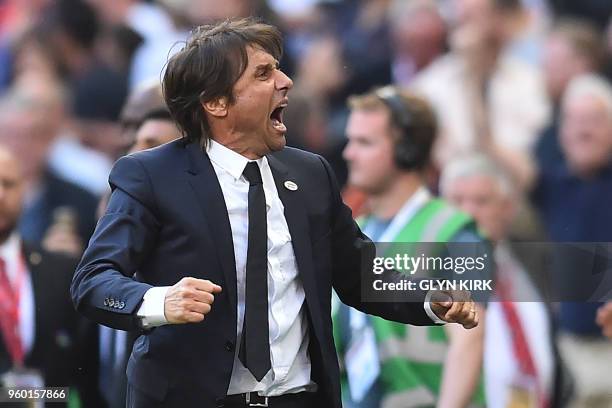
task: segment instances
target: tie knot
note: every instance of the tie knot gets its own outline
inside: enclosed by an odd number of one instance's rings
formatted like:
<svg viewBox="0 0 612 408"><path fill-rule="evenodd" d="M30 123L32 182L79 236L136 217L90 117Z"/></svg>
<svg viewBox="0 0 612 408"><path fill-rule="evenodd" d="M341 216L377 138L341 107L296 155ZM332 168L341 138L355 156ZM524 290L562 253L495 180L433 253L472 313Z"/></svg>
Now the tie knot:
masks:
<svg viewBox="0 0 612 408"><path fill-rule="evenodd" d="M252 185L262 184L262 180L260 171L259 167L256 162L248 162L244 170L243 174L248 181Z"/></svg>

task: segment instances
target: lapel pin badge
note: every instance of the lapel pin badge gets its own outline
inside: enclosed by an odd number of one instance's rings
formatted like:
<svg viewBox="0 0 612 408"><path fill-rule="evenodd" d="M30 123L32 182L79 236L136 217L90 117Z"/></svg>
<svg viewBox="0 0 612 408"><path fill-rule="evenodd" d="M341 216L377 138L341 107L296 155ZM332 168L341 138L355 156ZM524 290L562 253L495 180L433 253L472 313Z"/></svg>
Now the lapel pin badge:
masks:
<svg viewBox="0 0 612 408"><path fill-rule="evenodd" d="M32 252L29 257L29 260L32 265L38 265L41 263L42 259L42 257L40 253L36 252Z"/></svg>
<svg viewBox="0 0 612 408"><path fill-rule="evenodd" d="M284 184L285 188L286 188L291 191L295 191L298 189L298 185L292 181L285 181Z"/></svg>

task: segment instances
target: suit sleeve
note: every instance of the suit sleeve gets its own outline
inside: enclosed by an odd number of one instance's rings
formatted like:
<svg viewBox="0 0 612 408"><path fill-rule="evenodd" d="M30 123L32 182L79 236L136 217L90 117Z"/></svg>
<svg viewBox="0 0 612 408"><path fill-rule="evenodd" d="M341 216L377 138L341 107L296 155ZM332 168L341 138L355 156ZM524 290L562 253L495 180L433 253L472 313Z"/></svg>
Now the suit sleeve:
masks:
<svg viewBox="0 0 612 408"><path fill-rule="evenodd" d="M332 254L333 286L342 302L363 312L379 316L388 320L415 325L434 325L433 321L427 315L424 308L426 292L420 291L414 291L400 301L391 299L387 302L369 302L362 299L362 284L367 284L362 281L362 276L372 271L376 250L374 243L362 233L352 216L351 210L343 203L337 183L329 164L321 157L331 187L332 197ZM404 277L396 271L385 271L383 279L387 282L398 282Z"/></svg>
<svg viewBox="0 0 612 408"><path fill-rule="evenodd" d="M118 329L127 330L136 330L141 328L136 313L145 293L152 286L135 280L133 276L154 248L159 229L159 223L155 214L154 199L150 180L144 167L137 157L127 156L120 159L113 167L109 179L112 191L105 215L99 220L94 233L74 275L71 287L72 300L77 310L98 323Z"/></svg>

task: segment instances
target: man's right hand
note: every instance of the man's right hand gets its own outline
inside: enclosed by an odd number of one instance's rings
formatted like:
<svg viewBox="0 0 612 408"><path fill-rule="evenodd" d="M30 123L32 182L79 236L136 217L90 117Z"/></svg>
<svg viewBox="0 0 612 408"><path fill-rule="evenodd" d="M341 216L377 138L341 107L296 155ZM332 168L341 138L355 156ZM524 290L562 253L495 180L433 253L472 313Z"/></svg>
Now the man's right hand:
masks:
<svg viewBox="0 0 612 408"><path fill-rule="evenodd" d="M191 277L187 277L182 279L173 286L169 288L166 294L164 306L164 313L167 321L171 324L196 323L203 321L206 314L210 313L214 299L214 294L221 292L222 288L208 280L197 279Z"/></svg>

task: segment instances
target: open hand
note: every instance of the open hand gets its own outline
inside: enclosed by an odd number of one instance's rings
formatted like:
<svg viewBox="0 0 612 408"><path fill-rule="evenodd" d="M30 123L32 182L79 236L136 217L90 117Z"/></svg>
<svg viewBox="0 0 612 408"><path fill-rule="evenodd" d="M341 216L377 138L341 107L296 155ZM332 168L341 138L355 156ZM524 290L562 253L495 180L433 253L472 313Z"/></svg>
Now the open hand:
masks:
<svg viewBox="0 0 612 408"><path fill-rule="evenodd" d="M193 323L201 322L204 318L211 310L214 299L214 294L221 292L222 288L208 280L197 279L191 277L187 277L182 279L168 290L165 298L164 311L167 321L172 324Z"/></svg>
<svg viewBox="0 0 612 408"><path fill-rule="evenodd" d="M449 323L456 323L461 324L466 330L478 326L479 318L475 303L472 301L470 293L466 291L435 291L432 295L430 304L433 311L439 318Z"/></svg>

